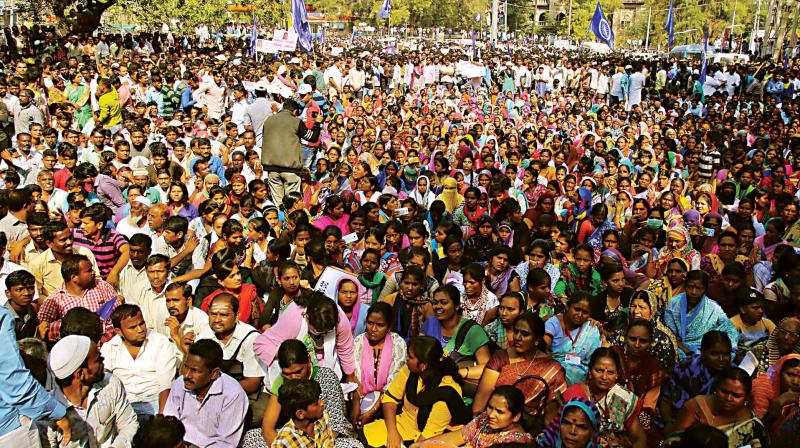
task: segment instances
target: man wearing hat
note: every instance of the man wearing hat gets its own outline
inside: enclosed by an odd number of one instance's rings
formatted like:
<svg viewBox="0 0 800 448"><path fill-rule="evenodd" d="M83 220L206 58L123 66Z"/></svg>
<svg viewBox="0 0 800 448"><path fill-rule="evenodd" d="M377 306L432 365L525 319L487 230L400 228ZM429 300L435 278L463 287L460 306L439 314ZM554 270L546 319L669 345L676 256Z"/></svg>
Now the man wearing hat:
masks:
<svg viewBox="0 0 800 448"><path fill-rule="evenodd" d="M256 146L261 147L263 131L263 124L266 119L277 111L277 106L273 100L267 98L268 92L267 82L261 81L256 84L254 92L255 100L250 104L245 107L243 125L245 129L254 131L256 135Z"/></svg>
<svg viewBox="0 0 800 448"><path fill-rule="evenodd" d="M70 335L58 341L50 352L48 364L56 378L57 386L52 393L54 397L62 406L71 408L68 415L72 429L72 443L68 446L83 447L99 446L119 448L130 447L138 426L135 413L127 398L122 382L113 374L105 372L103 358L96 343L86 336ZM50 428L47 434L51 446L60 446L64 438L64 431Z"/></svg>

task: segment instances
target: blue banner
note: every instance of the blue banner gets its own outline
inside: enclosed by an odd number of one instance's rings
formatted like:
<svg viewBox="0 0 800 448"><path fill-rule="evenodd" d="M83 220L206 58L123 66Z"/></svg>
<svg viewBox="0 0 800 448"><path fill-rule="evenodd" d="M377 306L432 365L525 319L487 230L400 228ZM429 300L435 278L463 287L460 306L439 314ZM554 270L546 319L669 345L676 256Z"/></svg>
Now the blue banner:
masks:
<svg viewBox="0 0 800 448"><path fill-rule="evenodd" d="M601 41L605 43L610 47L613 47L615 36L610 24L606 18L606 17L598 0L595 11L590 23L589 30Z"/></svg>

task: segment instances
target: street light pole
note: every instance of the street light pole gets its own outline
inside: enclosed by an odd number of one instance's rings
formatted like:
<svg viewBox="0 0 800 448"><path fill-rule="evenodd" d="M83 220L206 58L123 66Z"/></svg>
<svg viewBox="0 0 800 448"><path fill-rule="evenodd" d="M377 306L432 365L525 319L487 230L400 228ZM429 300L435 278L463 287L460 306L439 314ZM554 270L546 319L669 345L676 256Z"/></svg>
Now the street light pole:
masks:
<svg viewBox="0 0 800 448"><path fill-rule="evenodd" d="M651 23L652 7L650 7L649 10L648 15L647 26L646 35L645 46L645 50L646 52L649 46L649 38Z"/></svg>
<svg viewBox="0 0 800 448"><path fill-rule="evenodd" d="M491 41L494 45L497 43L498 25L498 16L499 0L492 0L492 6L491 29Z"/></svg>
<svg viewBox="0 0 800 448"><path fill-rule="evenodd" d="M568 37L571 36L571 22L572 18L573 0L569 0L568 13Z"/></svg>

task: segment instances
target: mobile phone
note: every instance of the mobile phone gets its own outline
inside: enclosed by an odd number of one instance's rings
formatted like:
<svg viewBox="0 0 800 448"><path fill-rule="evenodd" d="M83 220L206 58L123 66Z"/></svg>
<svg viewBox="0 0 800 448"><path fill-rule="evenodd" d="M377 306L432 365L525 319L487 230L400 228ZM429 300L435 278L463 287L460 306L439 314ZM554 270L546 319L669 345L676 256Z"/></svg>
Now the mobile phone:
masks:
<svg viewBox="0 0 800 448"><path fill-rule="evenodd" d="M351 233L343 236L342 239L346 244L352 244L358 241L358 236L356 232Z"/></svg>
<svg viewBox="0 0 800 448"><path fill-rule="evenodd" d="M395 215L398 216L404 216L408 214L409 213L409 209L404 207L402 208L397 208L395 211Z"/></svg>

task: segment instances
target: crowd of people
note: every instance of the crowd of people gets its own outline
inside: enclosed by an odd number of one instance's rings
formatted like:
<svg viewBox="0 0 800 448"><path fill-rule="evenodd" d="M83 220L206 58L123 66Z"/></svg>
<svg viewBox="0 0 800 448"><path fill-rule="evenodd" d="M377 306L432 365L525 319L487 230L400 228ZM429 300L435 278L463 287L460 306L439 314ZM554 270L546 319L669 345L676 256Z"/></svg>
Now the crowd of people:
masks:
<svg viewBox="0 0 800 448"><path fill-rule="evenodd" d="M356 37L317 44L314 53L259 54L251 59L245 40L152 34L57 37L51 29L37 27L6 30L0 38L0 302L0 445L26 447L454 447L750 447L781 446L800 439L800 119L798 68L759 62L702 63L691 59L643 59L621 52L603 56L526 46L456 48L444 42L402 40L387 50L378 39Z"/></svg>

